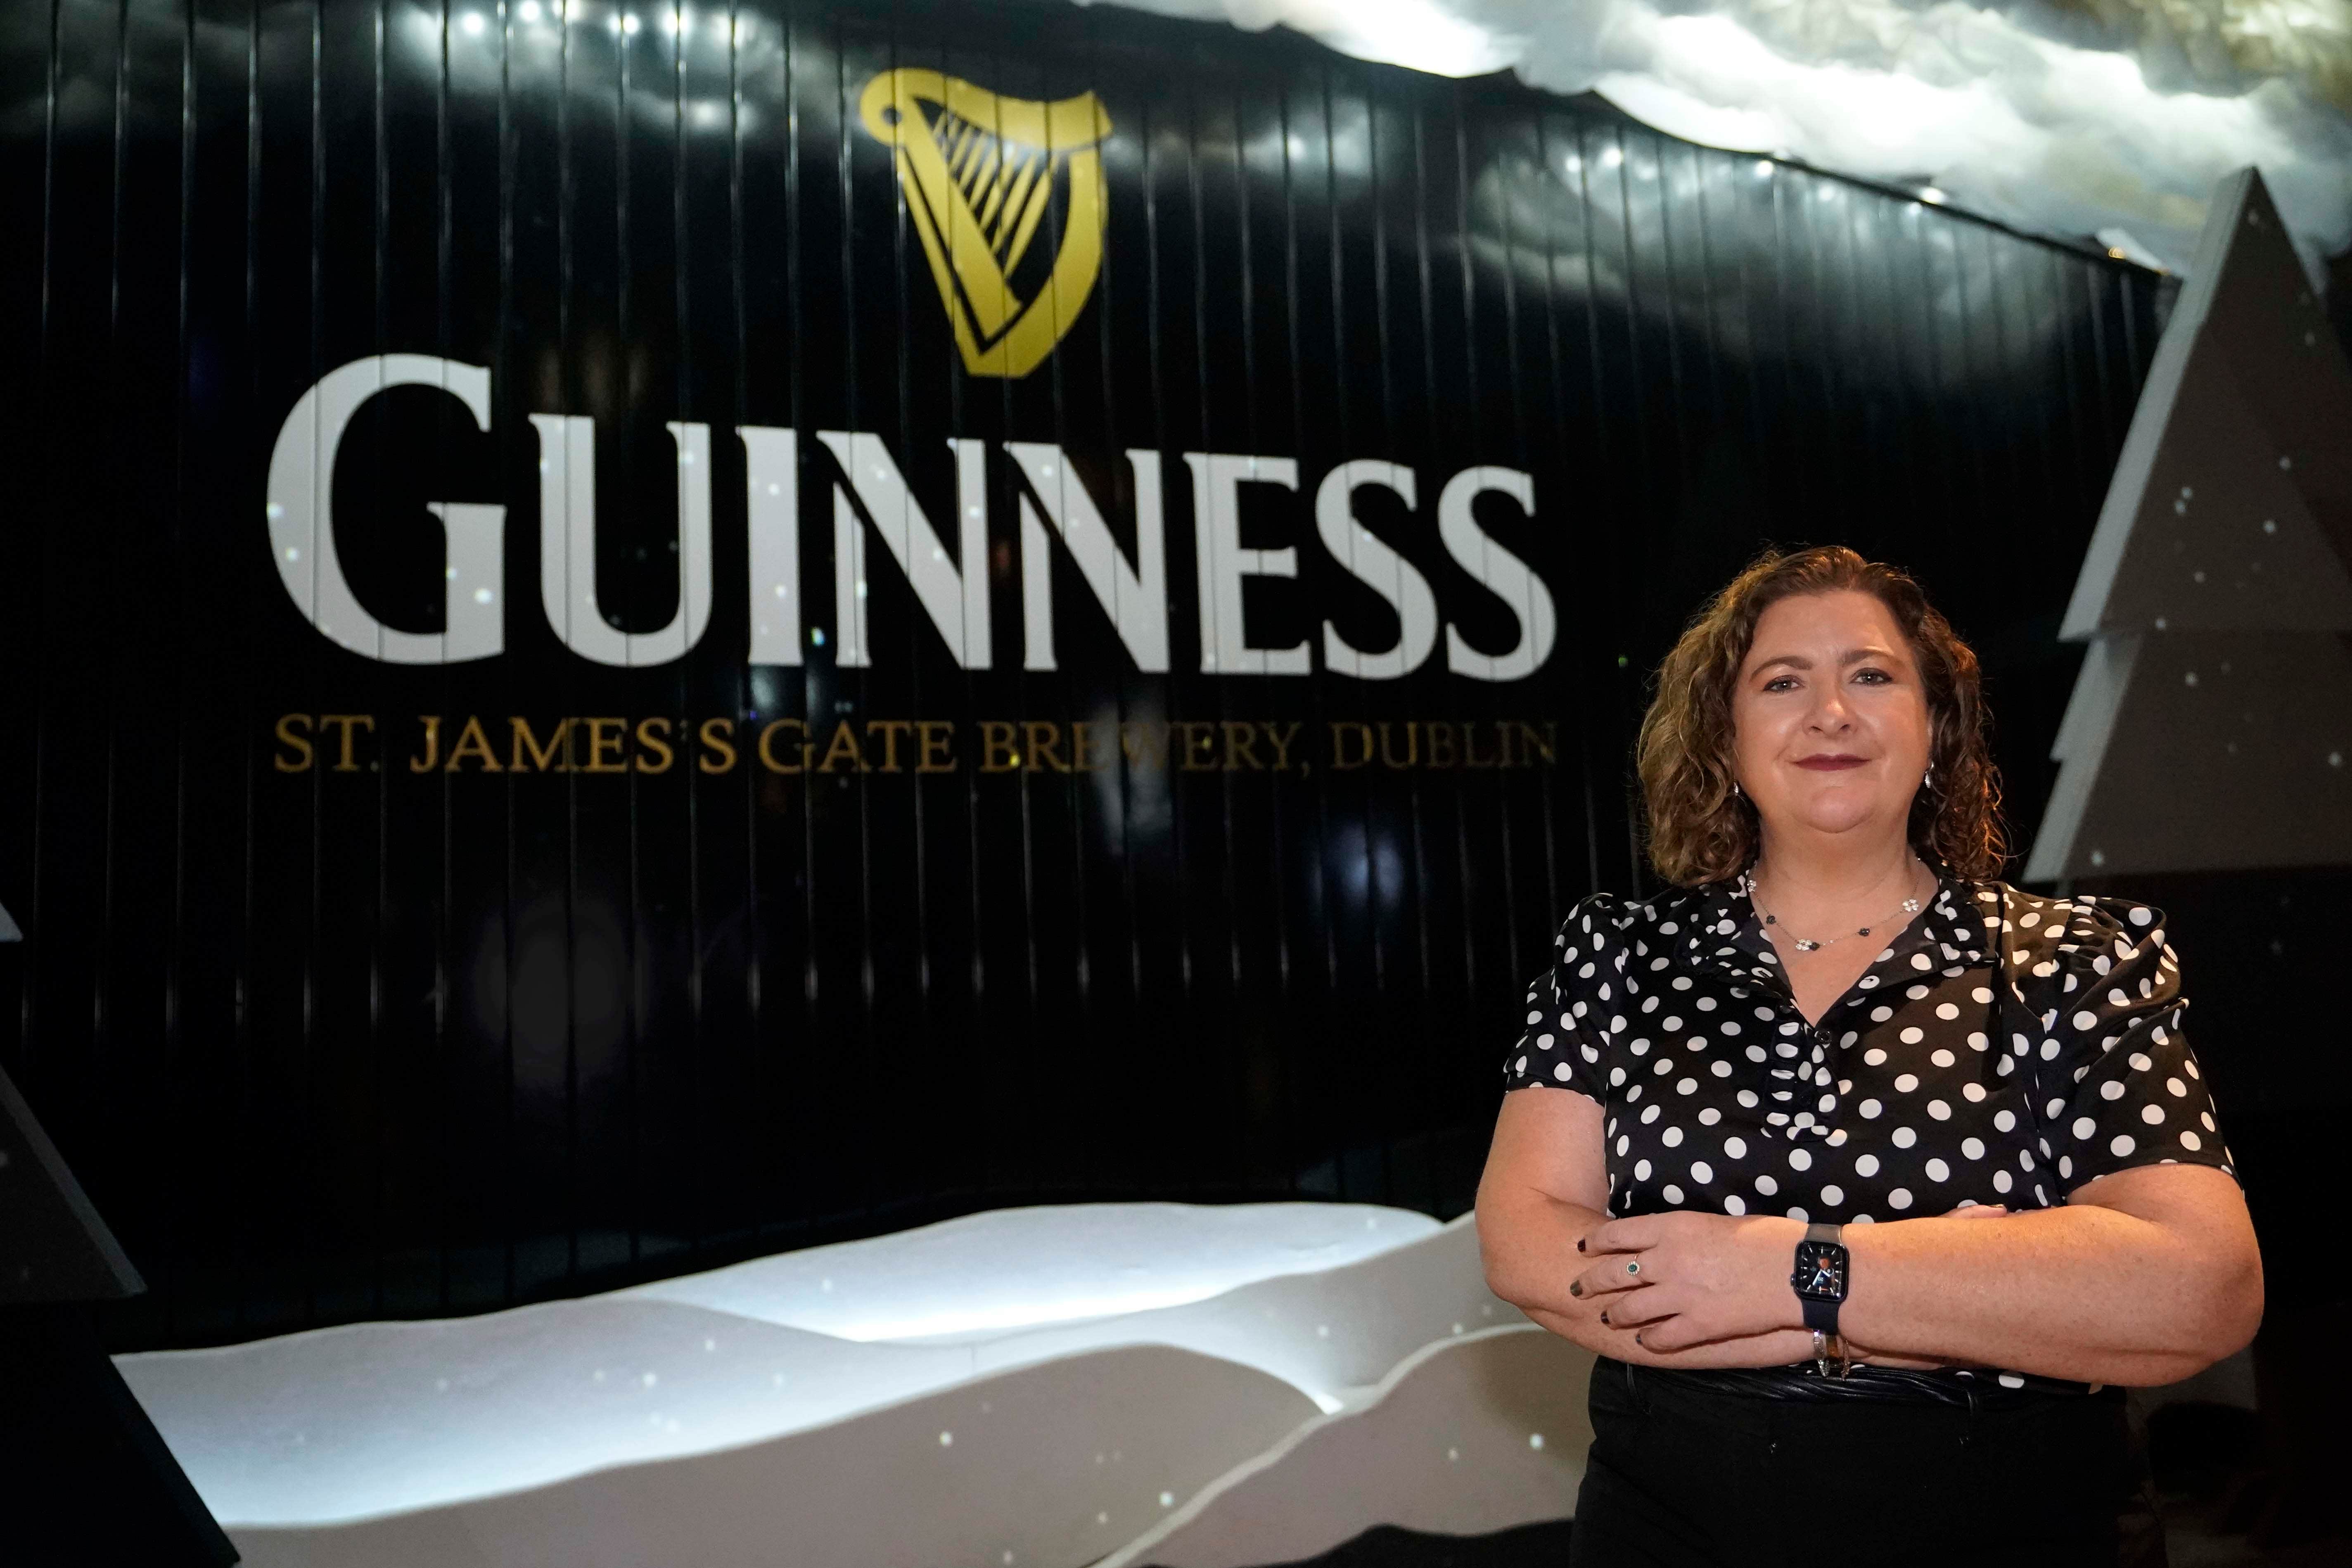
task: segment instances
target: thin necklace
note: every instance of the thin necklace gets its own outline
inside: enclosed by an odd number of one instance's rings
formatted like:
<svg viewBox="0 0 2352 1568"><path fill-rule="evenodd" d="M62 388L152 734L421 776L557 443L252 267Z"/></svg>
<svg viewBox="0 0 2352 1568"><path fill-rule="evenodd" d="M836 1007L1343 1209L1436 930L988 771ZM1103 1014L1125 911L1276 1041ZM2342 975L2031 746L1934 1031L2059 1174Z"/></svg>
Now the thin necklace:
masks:
<svg viewBox="0 0 2352 1568"><path fill-rule="evenodd" d="M1918 898L1906 897L1896 908L1870 924L1858 927L1854 931L1822 940L1791 936L1798 951L1811 952L1845 940L1850 935L1869 936L1874 925L1883 924L1898 913L1916 914L1923 905ZM1742 872L1743 888L1766 926L1777 925L1777 918L1765 910L1757 896L1756 885L1750 873Z"/></svg>

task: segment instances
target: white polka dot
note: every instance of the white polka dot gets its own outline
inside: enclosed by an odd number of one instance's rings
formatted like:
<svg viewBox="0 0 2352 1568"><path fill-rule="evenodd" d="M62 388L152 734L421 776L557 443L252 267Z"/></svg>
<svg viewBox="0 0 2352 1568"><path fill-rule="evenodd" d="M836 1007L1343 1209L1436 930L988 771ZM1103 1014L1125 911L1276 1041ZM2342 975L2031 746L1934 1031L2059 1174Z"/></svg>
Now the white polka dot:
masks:
<svg viewBox="0 0 2352 1568"><path fill-rule="evenodd" d="M1684 1201L1685 1195L1681 1188L1674 1184L1668 1184L1662 1187L1662 1194L1669 1204L1680 1205Z"/></svg>
<svg viewBox="0 0 2352 1568"><path fill-rule="evenodd" d="M2073 1016L2072 1022L2076 1030L2087 1032L2096 1027L2098 1021L2095 1015L2086 1010L2078 1012Z"/></svg>
<svg viewBox="0 0 2352 1568"><path fill-rule="evenodd" d="M1722 1114L1720 1110L1714 1107L1706 1107L1699 1111L1697 1120L1703 1126L1713 1126L1720 1121Z"/></svg>
<svg viewBox="0 0 2352 1568"><path fill-rule="evenodd" d="M1627 1151L1630 1141L1628 1137L1620 1135L1616 1141L1614 1147L1615 1153L1622 1157Z"/></svg>
<svg viewBox="0 0 2352 1568"><path fill-rule="evenodd" d="M2151 1126L2161 1125L2165 1119L2165 1113L2160 1106L2151 1103L2143 1107L2140 1117L2144 1122Z"/></svg>
<svg viewBox="0 0 2352 1568"><path fill-rule="evenodd" d="M1789 1157L1789 1162L1791 1168L1801 1172L1810 1168L1811 1162L1810 1152L1801 1148L1791 1151Z"/></svg>
<svg viewBox="0 0 2352 1568"><path fill-rule="evenodd" d="M1825 1204L1834 1205L1843 1203L1844 1195L1842 1188L1834 1184L1827 1184L1821 1189L1821 1197Z"/></svg>
<svg viewBox="0 0 2352 1568"><path fill-rule="evenodd" d="M1752 1109L1760 1104L1760 1098L1754 1090L1742 1089L1737 1092L1738 1103L1744 1108Z"/></svg>
<svg viewBox="0 0 2352 1568"><path fill-rule="evenodd" d="M2179 1133L2179 1141L2184 1148L2193 1151L2201 1148L2201 1141L2197 1133L2191 1131L2184 1130Z"/></svg>
<svg viewBox="0 0 2352 1568"><path fill-rule="evenodd" d="M1882 1048L1874 1047L1864 1051L1864 1059L1866 1065L1874 1066L1882 1065L1887 1060L1887 1053Z"/></svg>
<svg viewBox="0 0 2352 1568"><path fill-rule="evenodd" d="M1731 1215L1743 1215L1746 1212L1746 1203L1742 1197L1736 1194L1727 1195L1723 1201L1725 1211Z"/></svg>
<svg viewBox="0 0 2352 1568"><path fill-rule="evenodd" d="M1747 1152L1747 1145L1744 1139L1736 1136L1726 1139L1723 1149L1726 1155L1734 1159L1743 1158Z"/></svg>
<svg viewBox="0 0 2352 1568"><path fill-rule="evenodd" d="M1873 1009L1870 1016L1874 1022L1884 1022L1892 1017L1893 1010L1890 1006L1883 1005Z"/></svg>
<svg viewBox="0 0 2352 1568"><path fill-rule="evenodd" d="M1869 1099L1862 1101L1857 1108L1860 1114L1865 1119L1874 1119L1881 1114L1883 1108L1880 1101L1874 1099Z"/></svg>
<svg viewBox="0 0 2352 1568"><path fill-rule="evenodd" d="M1854 1163L1854 1168L1857 1173L1864 1177L1874 1175L1880 1168L1880 1163L1876 1156L1865 1153L1857 1157Z"/></svg>
<svg viewBox="0 0 2352 1568"><path fill-rule="evenodd" d="M2016 1124L2016 1118L2012 1111L2005 1109L1996 1112L1992 1121L1997 1130L2005 1132L2013 1130Z"/></svg>
<svg viewBox="0 0 2352 1568"><path fill-rule="evenodd" d="M1981 1084L1969 1083L1963 1086L1962 1092L1964 1098L1972 1103L1980 1102L1986 1099L1987 1091Z"/></svg>
<svg viewBox="0 0 2352 1568"><path fill-rule="evenodd" d="M2092 1118L2086 1116L2076 1119L2072 1125L2073 1135L2079 1140L2090 1138L2097 1130L2095 1122Z"/></svg>
<svg viewBox="0 0 2352 1568"><path fill-rule="evenodd" d="M1974 1051L1982 1052L1988 1050L1990 1046L1989 1037L1981 1032L1971 1032L1967 1038L1967 1043Z"/></svg>
<svg viewBox="0 0 2352 1568"><path fill-rule="evenodd" d="M1922 971L1929 970L1934 967L1932 960L1926 953L1917 953L1913 955L1911 962L1914 968Z"/></svg>
<svg viewBox="0 0 2352 1568"><path fill-rule="evenodd" d="M1941 1100L1935 1100L1927 1102L1927 1109L1931 1118L1939 1121L1945 1121L1949 1119L1951 1112L1948 1102Z"/></svg>
<svg viewBox="0 0 2352 1568"><path fill-rule="evenodd" d="M2111 1101L2121 1098L2124 1092L2124 1086L2119 1080L2110 1080L2101 1085L2099 1092L2103 1099Z"/></svg>
<svg viewBox="0 0 2352 1568"><path fill-rule="evenodd" d="M1919 1080L1915 1074L1906 1073L1898 1076L1894 1081L1894 1088L1897 1092L1907 1093L1916 1089Z"/></svg>
<svg viewBox="0 0 2352 1568"><path fill-rule="evenodd" d="M2127 1155L2133 1152L2136 1147L2135 1140L2128 1134L2117 1134L2110 1142L2109 1147L2112 1153L2118 1156Z"/></svg>
<svg viewBox="0 0 2352 1568"><path fill-rule="evenodd" d="M2142 1071L2151 1070L2154 1065L2152 1059L2146 1053L2135 1051L2126 1058L2131 1068Z"/></svg>
<svg viewBox="0 0 2352 1568"><path fill-rule="evenodd" d="M2043 1060L2054 1060L2061 1049L2059 1042L2054 1039L2048 1039L2043 1042L2040 1054Z"/></svg>
<svg viewBox="0 0 2352 1568"><path fill-rule="evenodd" d="M1916 1142L1916 1133L1910 1127L1899 1127L1895 1129L1891 1136L1891 1142L1898 1148L1910 1148Z"/></svg>
<svg viewBox="0 0 2352 1568"><path fill-rule="evenodd" d="M1801 1206L1792 1206L1786 1211L1788 1217L1802 1222L1810 1222L1811 1216L1809 1212Z"/></svg>
<svg viewBox="0 0 2352 1568"><path fill-rule="evenodd" d="M1887 1200L1890 1206L1898 1210L1906 1210L1912 1204L1912 1195L1907 1189L1896 1188L1888 1194Z"/></svg>
<svg viewBox="0 0 2352 1568"><path fill-rule="evenodd" d="M1714 1175L1711 1166L1704 1162L1695 1162L1690 1169L1693 1180L1700 1184L1707 1184L1713 1181Z"/></svg>
<svg viewBox="0 0 2352 1568"><path fill-rule="evenodd" d="M1947 1181L1949 1175L1949 1169L1945 1160L1930 1158L1925 1164L1926 1173L1931 1180L1939 1183Z"/></svg>
<svg viewBox="0 0 2352 1568"><path fill-rule="evenodd" d="M2179 1078L2167 1079L2166 1088L2170 1094L2177 1098L2185 1097L2188 1092L2187 1087Z"/></svg>
<svg viewBox="0 0 2352 1568"><path fill-rule="evenodd" d="M1901 1031L1899 1037L1904 1044L1918 1044L1924 1037L1924 1031L1916 1026L1909 1026Z"/></svg>
<svg viewBox="0 0 2352 1568"><path fill-rule="evenodd" d="M1756 1177L1754 1184L1756 1190L1760 1194L1769 1196L1777 1193L1777 1180L1769 1174L1760 1174Z"/></svg>
<svg viewBox="0 0 2352 1568"><path fill-rule="evenodd" d="M1939 1049L1932 1053L1930 1059L1934 1066L1948 1068L1956 1065L1957 1056L1948 1049Z"/></svg>
<svg viewBox="0 0 2352 1568"><path fill-rule="evenodd" d="M1678 1146L1683 1141L1684 1134L1681 1127L1668 1127L1662 1134L1661 1141L1664 1147L1671 1148Z"/></svg>
<svg viewBox="0 0 2352 1568"><path fill-rule="evenodd" d="M2009 1172L2003 1169L1994 1171L1992 1184L1997 1192L2005 1194L2011 1190L2013 1180Z"/></svg>
<svg viewBox="0 0 2352 1568"><path fill-rule="evenodd" d="M1959 1014L1957 1005L1948 1002L1938 1005L1936 1010L1937 1015L1939 1018L1947 1020L1956 1019Z"/></svg>
<svg viewBox="0 0 2352 1568"><path fill-rule="evenodd" d="M1960 1146L1963 1155L1969 1160L1981 1160L1985 1153L1985 1146L1979 1139L1970 1136L1963 1140Z"/></svg>
<svg viewBox="0 0 2352 1568"><path fill-rule="evenodd" d="M1634 1178L1638 1181L1646 1180L1652 1173L1652 1163L1645 1159L1637 1163L1633 1171Z"/></svg>

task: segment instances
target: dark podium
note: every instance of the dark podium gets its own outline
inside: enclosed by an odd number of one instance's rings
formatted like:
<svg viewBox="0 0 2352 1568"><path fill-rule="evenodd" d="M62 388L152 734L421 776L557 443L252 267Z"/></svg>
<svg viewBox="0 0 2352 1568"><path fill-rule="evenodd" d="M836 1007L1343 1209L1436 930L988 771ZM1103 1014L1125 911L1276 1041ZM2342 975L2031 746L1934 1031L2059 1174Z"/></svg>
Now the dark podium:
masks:
<svg viewBox="0 0 2352 1568"><path fill-rule="evenodd" d="M58 1155L5 1070L0 1070L0 1562L38 1568L50 1564L138 1563L143 1568L224 1568L239 1558L108 1357L94 1323L98 1306L144 1291L143 1282Z"/></svg>

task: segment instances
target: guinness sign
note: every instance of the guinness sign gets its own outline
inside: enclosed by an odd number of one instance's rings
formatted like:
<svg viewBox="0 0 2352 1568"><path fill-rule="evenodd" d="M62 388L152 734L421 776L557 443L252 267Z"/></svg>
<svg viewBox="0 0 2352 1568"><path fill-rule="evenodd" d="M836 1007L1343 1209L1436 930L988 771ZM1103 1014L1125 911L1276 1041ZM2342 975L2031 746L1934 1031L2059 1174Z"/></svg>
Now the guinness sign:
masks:
<svg viewBox="0 0 2352 1568"><path fill-rule="evenodd" d="M1471 1197L1522 984L1583 891L1641 883L1624 763L1645 671L1694 604L1767 540L1838 538L1917 569L2001 672L2055 624L2154 330L2148 279L1882 191L1667 140L1597 102L1344 60L1303 39L1057 1L644 7L623 1L352 10L334 1L153 25L148 10L69 5L1 39L0 340L0 900L25 937L0 946L0 1052L154 1285L130 1339L186 1344L345 1320L476 1310L989 1206L1087 1198L1348 1197L1456 1213ZM2005 704L2006 762L2029 814L2048 725Z"/></svg>

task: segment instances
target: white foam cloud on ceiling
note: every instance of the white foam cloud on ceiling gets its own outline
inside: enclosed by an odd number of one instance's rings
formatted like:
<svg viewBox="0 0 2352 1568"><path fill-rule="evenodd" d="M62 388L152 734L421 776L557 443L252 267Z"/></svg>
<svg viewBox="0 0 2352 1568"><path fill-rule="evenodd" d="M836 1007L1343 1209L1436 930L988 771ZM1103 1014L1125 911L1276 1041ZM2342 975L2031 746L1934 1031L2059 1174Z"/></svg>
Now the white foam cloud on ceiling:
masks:
<svg viewBox="0 0 2352 1568"><path fill-rule="evenodd" d="M2036 233L2099 239L2133 258L2186 270L2214 183L2236 167L2258 165L2308 265L2352 247L2352 0L2021 0L2003 5L1858 0L1118 0L1139 8L1256 29L1283 23L1353 56L1462 77L1511 68L1533 86L1567 94L1593 89L1646 124L1703 144L1793 156L1824 169L1914 188L1932 185L1955 204Z"/></svg>

